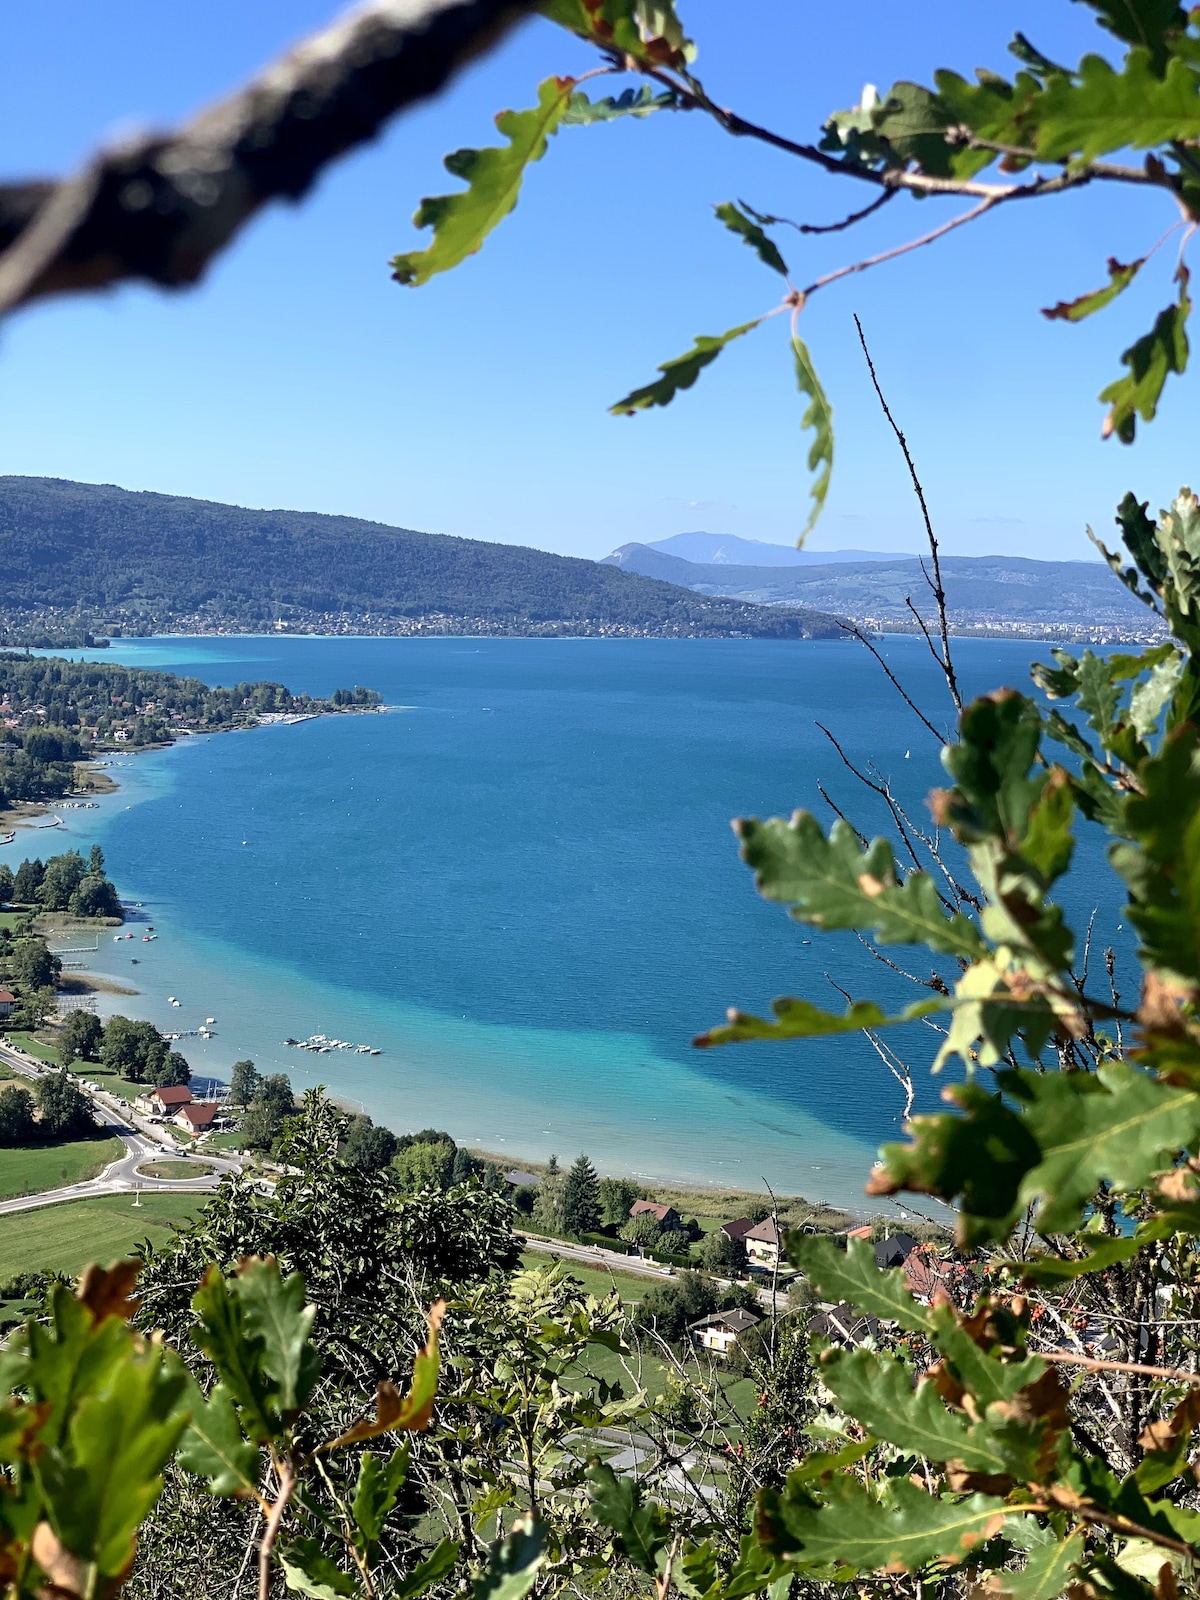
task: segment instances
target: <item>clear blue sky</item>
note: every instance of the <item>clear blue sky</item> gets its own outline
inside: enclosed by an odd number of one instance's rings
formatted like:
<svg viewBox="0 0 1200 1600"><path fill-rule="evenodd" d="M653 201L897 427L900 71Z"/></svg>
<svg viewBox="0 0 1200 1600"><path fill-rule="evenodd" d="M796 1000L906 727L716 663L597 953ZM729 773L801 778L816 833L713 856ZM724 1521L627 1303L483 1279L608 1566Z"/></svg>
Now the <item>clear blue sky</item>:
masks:
<svg viewBox="0 0 1200 1600"><path fill-rule="evenodd" d="M798 533L806 510L805 449L781 319L729 353L668 411L615 420L605 407L704 332L716 332L775 304L778 281L712 219L711 204L735 197L804 220L832 220L863 199L859 189L681 115L562 132L528 182L517 211L464 268L417 291L390 282L388 257L423 241L408 220L421 195L454 187L439 165L447 149L490 141L494 111L530 103L539 78L592 65L586 49L539 20L464 77L441 101L395 124L380 143L335 167L305 204L263 215L194 293L170 296L140 289L25 311L0 334L0 471L101 481L261 506L307 508L599 557L619 543L699 528L785 542ZM1100 284L1106 255L1139 255L1172 219L1159 198L1088 191L1057 202L1011 208L931 248L815 297L803 327L836 410L838 456L832 493L814 547L915 548L916 522L901 465L869 391L850 314L862 316L888 394L912 441L946 547L955 552L1087 557L1084 522L1106 529L1126 487L1160 505L1195 468L1196 380L1172 383L1162 415L1132 450L1100 440L1096 392L1117 373L1119 352L1169 299L1167 251L1123 303L1078 329L1046 322L1036 309ZM7 175L63 172L113 130L174 120L228 89L333 10L321 0L53 0L10 0L0 20L0 146ZM961 0L863 0L851 9L801 0L680 0L701 49L697 67L719 99L790 134L812 138L827 111L854 103L864 82L929 77L936 66L1009 68L1006 40L1021 27L1051 56L1105 45L1084 6L1053 0L965 6ZM933 225L952 210L900 200L855 233L786 244L798 282Z"/></svg>

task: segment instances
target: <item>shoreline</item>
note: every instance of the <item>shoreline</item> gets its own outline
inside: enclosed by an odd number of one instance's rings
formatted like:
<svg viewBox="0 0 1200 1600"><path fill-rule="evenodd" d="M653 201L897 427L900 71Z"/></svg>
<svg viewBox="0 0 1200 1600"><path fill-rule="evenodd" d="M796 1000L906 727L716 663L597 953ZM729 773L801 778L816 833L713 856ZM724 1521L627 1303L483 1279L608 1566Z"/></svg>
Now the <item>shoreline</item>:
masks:
<svg viewBox="0 0 1200 1600"><path fill-rule="evenodd" d="M328 1075L334 1095L401 1133L432 1121L451 1128L464 1147L487 1148L511 1166L532 1165L553 1147L569 1158L582 1144L602 1171L707 1197L728 1193L761 1196L760 1169L780 1193L866 1209L861 1187L869 1169L874 1140L837 1131L855 1125L803 1109L809 1101L781 1102L765 1087L732 1085L694 1070L667 1044L661 1053L636 1029L625 1038L547 1020L476 1025L465 1016L395 1004L396 994L358 988L343 970L341 980L270 960L270 948L252 940L244 948L224 945L220 924L204 913L172 920L172 906L187 909L164 864L191 859L180 826L161 821L185 814L170 799L144 818L121 817L146 799L198 791L202 805L189 805L193 830L200 828L237 872L245 832L261 857L269 842L252 827L217 816L210 832L204 771L307 763L305 754L241 760L200 754L206 739L178 738L179 756L134 762L143 749L120 750L112 799L98 811L66 812L66 836L54 851L71 847L92 831L103 838L127 905L145 896L146 914L165 935L161 944L120 946L103 939L99 956L87 958L103 1013L130 1011L167 1029L216 1013L223 1039L189 1050L197 1076L227 1076L234 1056L257 1056L264 1072L287 1070L299 1092ZM373 1069L338 1058L301 1059L277 1048L283 1036L319 1031L383 1045L386 1057ZM125 984L99 986L105 972L127 977L130 951L141 957L135 1003L112 1003ZM21 851L51 806L28 808L14 850ZM316 748L358 749L372 736L320 739ZM167 982L184 1000L185 1012L165 1009ZM612 1073L611 1094L598 1099L589 1086ZM408 697L386 683L388 701Z"/></svg>

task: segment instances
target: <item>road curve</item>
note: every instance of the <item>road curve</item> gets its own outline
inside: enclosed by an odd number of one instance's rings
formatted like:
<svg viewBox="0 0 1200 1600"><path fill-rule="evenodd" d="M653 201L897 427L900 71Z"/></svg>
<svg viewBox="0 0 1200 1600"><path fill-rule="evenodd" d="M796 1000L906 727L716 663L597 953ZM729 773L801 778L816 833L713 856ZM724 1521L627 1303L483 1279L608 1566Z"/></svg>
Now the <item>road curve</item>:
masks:
<svg viewBox="0 0 1200 1600"><path fill-rule="evenodd" d="M0 1202L0 1215L36 1209L44 1206L116 1193L152 1192L199 1193L213 1192L223 1175L239 1171L241 1164L235 1157L202 1156L209 1170L191 1179L171 1180L140 1177L136 1170L141 1164L158 1159L188 1159L187 1155L150 1125L144 1124L129 1107L117 1101L114 1096L84 1090L96 1111L100 1132L119 1138L124 1146L123 1154L94 1179ZM0 1060L22 1076L35 1079L50 1069L7 1043L0 1043Z"/></svg>

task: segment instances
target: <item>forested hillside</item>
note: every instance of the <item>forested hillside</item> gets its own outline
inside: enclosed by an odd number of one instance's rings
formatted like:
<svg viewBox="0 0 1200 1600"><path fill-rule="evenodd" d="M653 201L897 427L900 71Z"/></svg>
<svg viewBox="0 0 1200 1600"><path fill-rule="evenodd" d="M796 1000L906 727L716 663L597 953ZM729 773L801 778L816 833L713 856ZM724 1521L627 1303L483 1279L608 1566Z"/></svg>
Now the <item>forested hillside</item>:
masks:
<svg viewBox="0 0 1200 1600"><path fill-rule="evenodd" d="M281 622L297 631L326 632L643 635L648 636L833 636L839 632L831 618L807 612L767 613L745 603L692 595L679 588L591 562L527 548L424 533L350 518L292 511L258 511L199 500L49 479L4 477L0 479L0 535L5 553L5 596L10 630L25 627L139 632L262 629Z"/></svg>
<svg viewBox="0 0 1200 1600"><path fill-rule="evenodd" d="M971 557L941 556L949 618L957 631L994 630L1058 637L1064 634L1091 640L1133 642L1160 637L1161 625L1101 561L1045 561L998 555ZM721 562L684 560L655 546L633 543L622 546L605 560L616 567L684 586L693 592L768 605L803 605L826 609L876 627L915 627L908 597L929 621L937 609L918 558L904 555L824 564L744 566Z"/></svg>

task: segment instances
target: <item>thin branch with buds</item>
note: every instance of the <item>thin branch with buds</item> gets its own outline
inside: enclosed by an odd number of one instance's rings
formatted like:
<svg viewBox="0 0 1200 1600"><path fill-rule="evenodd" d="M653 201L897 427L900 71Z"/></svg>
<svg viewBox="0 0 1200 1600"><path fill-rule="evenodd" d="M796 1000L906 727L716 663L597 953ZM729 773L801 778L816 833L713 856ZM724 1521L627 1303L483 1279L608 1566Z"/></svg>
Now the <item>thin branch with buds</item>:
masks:
<svg viewBox="0 0 1200 1600"><path fill-rule="evenodd" d="M855 313L854 321L874 389L886 419L896 438L905 460L921 512L930 549L934 575L932 580L925 574L937 604L942 646L941 655L935 650L926 630L926 638L934 657L942 671L956 709L961 715L963 704L950 650L946 598L941 576L938 542L933 527L923 486L919 478L905 435L897 423L882 391L860 320Z"/></svg>

